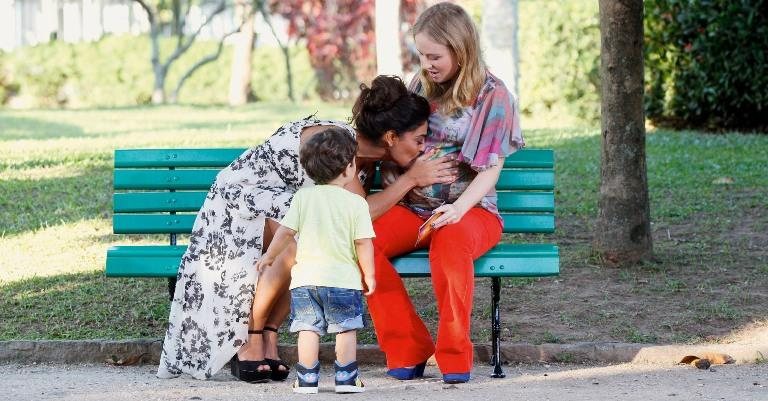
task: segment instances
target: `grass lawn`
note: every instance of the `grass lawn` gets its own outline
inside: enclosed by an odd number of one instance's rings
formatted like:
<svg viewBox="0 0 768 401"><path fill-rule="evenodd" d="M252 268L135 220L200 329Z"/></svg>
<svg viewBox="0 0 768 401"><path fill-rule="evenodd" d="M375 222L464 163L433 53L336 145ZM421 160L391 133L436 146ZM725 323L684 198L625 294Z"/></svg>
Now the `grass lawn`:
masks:
<svg viewBox="0 0 768 401"><path fill-rule="evenodd" d="M601 269L590 255L591 232L597 205L600 136L598 128L526 129L528 146L555 148L557 160L557 233L542 240L561 244L561 277L538 279L504 279L502 294L503 337L504 341L561 342L605 340L666 343L728 340L729 336L768 322L768 135L713 135L690 132L650 131L648 137L648 173L656 261L624 269ZM346 118L349 108L342 106L263 103L237 108L180 106L63 111L0 111L0 255L0 339L70 339L162 337L168 309L166 280L104 278L103 272L106 250L111 244L141 243L142 236L116 236L111 233L112 152L115 148L245 146L257 144L284 122L318 112L322 118ZM489 341L490 284L484 280L477 281L473 336L476 341ZM436 309L428 279L411 279L406 282L424 318L434 327ZM376 342L370 328L362 333L361 342ZM535 240L511 236L507 241ZM284 341L295 341L291 335L284 334Z"/></svg>

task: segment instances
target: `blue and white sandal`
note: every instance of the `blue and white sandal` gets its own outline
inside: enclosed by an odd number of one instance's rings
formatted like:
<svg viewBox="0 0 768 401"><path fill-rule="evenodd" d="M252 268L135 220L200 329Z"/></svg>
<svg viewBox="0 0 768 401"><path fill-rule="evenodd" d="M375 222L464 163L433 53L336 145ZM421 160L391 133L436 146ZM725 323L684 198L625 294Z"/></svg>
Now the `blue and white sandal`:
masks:
<svg viewBox="0 0 768 401"><path fill-rule="evenodd" d="M318 360L312 368L307 368L299 363L296 364L297 376L292 388L294 393L307 394L314 394L318 393L319 377L320 364Z"/></svg>
<svg viewBox="0 0 768 401"><path fill-rule="evenodd" d="M355 361L349 363L344 366L340 366L338 361L335 361L334 365L335 371L335 393L360 393L365 391L365 387L359 376L359 371L357 362Z"/></svg>

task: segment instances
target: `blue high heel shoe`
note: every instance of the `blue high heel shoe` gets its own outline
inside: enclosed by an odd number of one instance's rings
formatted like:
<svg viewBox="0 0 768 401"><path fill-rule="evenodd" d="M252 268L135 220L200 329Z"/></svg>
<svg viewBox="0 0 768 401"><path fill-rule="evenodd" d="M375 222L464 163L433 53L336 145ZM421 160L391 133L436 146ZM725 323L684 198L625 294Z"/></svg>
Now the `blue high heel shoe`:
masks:
<svg viewBox="0 0 768 401"><path fill-rule="evenodd" d="M412 379L423 377L426 364L426 361L411 368L405 368L407 367L391 369L387 370L387 375L388 375L399 380L414 380Z"/></svg>
<svg viewBox="0 0 768 401"><path fill-rule="evenodd" d="M443 374L443 379L444 383L450 384L454 384L467 383L470 379L470 373L469 372L465 373L453 373Z"/></svg>

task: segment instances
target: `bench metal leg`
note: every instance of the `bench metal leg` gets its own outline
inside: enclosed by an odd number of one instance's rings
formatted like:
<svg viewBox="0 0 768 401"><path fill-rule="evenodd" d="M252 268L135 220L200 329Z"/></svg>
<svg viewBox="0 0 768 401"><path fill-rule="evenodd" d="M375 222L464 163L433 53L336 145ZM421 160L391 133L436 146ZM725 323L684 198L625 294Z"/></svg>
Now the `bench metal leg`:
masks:
<svg viewBox="0 0 768 401"><path fill-rule="evenodd" d="M170 277L169 276L168 281L169 300L172 301L174 296L177 279L174 277Z"/></svg>
<svg viewBox="0 0 768 401"><path fill-rule="evenodd" d="M501 329L499 303L500 299L500 277L493 277L492 280L492 354L491 364L495 366L491 377L496 378L503 378L506 376L503 371L501 366L500 339L500 333Z"/></svg>

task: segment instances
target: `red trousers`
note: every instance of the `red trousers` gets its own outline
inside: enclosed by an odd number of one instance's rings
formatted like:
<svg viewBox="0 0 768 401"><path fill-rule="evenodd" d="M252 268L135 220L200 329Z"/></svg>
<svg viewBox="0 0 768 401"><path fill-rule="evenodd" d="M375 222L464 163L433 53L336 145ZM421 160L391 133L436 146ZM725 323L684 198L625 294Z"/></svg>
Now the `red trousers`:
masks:
<svg viewBox="0 0 768 401"><path fill-rule="evenodd" d="M441 373L465 373L471 370L473 362L473 345L470 338L470 330L474 283L474 272L473 261L483 255L500 240L502 229L500 222L496 216L484 209L476 207L467 212L458 223L446 225L435 231L420 247L428 246L432 281L438 308L439 320L436 344L432 339L425 325L417 314L400 277L389 259L413 250L419 226L423 223L423 219L403 206L397 205L373 222L376 235L374 240L376 277L377 284L375 292L367 300L380 347L386 355L387 365L390 369L415 365L425 361L434 353Z"/></svg>

